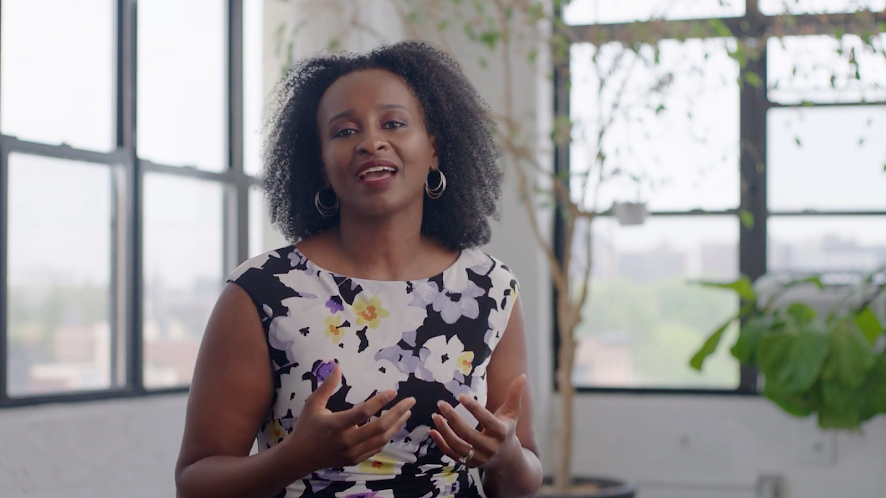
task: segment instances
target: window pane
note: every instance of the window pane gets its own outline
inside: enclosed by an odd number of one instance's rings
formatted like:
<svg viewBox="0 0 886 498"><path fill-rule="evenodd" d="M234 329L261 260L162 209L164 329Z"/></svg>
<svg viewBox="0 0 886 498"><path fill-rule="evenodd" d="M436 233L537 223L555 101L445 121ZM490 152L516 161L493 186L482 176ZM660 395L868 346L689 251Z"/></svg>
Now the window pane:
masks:
<svg viewBox="0 0 886 498"><path fill-rule="evenodd" d="M866 9L877 12L883 10L886 5L886 0L758 0L759 11L767 15L776 15L788 13L793 14L841 13L851 13Z"/></svg>
<svg viewBox="0 0 886 498"><path fill-rule="evenodd" d="M288 243L284 237L270 224L268 205L264 198L262 191L258 187L250 188L249 199L249 253L250 257L257 255L286 246Z"/></svg>
<svg viewBox="0 0 886 498"><path fill-rule="evenodd" d="M872 39L879 52L873 53L863 45L862 39L854 35L844 35L842 42L831 36L814 36L770 38L767 44L767 63L768 95L771 102L793 104L805 102L824 103L874 101L886 100L886 59L882 56L886 48L886 34Z"/></svg>
<svg viewBox="0 0 886 498"><path fill-rule="evenodd" d="M103 165L13 153L9 155L8 281L8 391L12 397L107 388L111 385L112 290L111 283L113 227L111 167Z"/></svg>
<svg viewBox="0 0 886 498"><path fill-rule="evenodd" d="M573 25L643 21L658 19L693 19L719 17L739 17L745 14L745 0L673 0L669 1L655 0L572 0L564 9L563 16L566 23Z"/></svg>
<svg viewBox="0 0 886 498"><path fill-rule="evenodd" d="M190 381L200 341L207 321L224 281L223 254L223 187L217 183L153 174L147 174L144 183L144 384L151 388L168 386L187 385Z"/></svg>
<svg viewBox="0 0 886 498"><path fill-rule="evenodd" d="M867 210L886 211L886 140L886 108L873 106L869 107L778 109L770 110L767 116L768 136L768 203L771 211L830 210Z"/></svg>
<svg viewBox="0 0 886 498"><path fill-rule="evenodd" d="M258 176L262 171L261 147L262 143L262 112L264 100L263 80L264 76L263 27L263 2L244 0L243 5L243 47L244 67L243 71L244 113L244 169L247 174Z"/></svg>
<svg viewBox="0 0 886 498"><path fill-rule="evenodd" d="M570 103L574 123L570 165L572 173L591 172L584 205L602 210L608 209L615 202L647 202L650 210L731 209L739 204L739 108L738 63L728 55L727 48L734 45L733 40L713 39L705 41L661 42L659 62L651 46L643 47L639 56L617 43L604 45L596 64L591 60L595 49L589 45L573 45L571 56L572 81ZM601 127L605 131L601 146L605 156L600 191L596 190L600 171L597 152ZM582 194L581 178L576 176L573 182L573 194L577 200ZM661 81L670 82L659 88Z"/></svg>
<svg viewBox="0 0 886 498"><path fill-rule="evenodd" d="M773 272L857 272L866 273L874 270L886 264L886 217L836 217L804 216L802 217L770 217L768 224L768 271Z"/></svg>
<svg viewBox="0 0 886 498"><path fill-rule="evenodd" d="M104 151L115 148L115 80L115 2L111 0L81 0L74 2L67 0L3 0L0 30L0 47L0 133L16 136L21 139L55 144L66 143L74 147Z"/></svg>
<svg viewBox="0 0 886 498"><path fill-rule="evenodd" d="M688 361L702 344L706 336L737 311L739 303L732 293L702 287L688 281L698 279L723 281L736 278L738 271L738 221L733 217L652 217L640 226L621 226L610 218L598 218L593 223L593 285L577 334L580 341L573 375L577 385L615 387L668 387L737 388L739 380L739 364L727 352L737 331L731 329L722 343L726 346L706 362L702 374L688 367Z"/></svg>
<svg viewBox="0 0 886 498"><path fill-rule="evenodd" d="M141 0L138 4L138 157L158 163L196 167L219 172L228 166L225 157L227 112L226 95L227 70L226 3L215 0Z"/></svg>

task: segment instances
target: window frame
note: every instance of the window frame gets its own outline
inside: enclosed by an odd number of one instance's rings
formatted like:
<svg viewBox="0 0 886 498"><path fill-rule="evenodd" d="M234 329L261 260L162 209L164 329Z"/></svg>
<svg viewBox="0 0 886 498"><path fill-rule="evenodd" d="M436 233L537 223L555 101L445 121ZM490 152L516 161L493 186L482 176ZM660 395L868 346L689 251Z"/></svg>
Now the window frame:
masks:
<svg viewBox="0 0 886 498"><path fill-rule="evenodd" d="M563 26L570 31L572 40L589 43L600 40L594 29L605 25L606 36L602 43L629 39L631 26L654 23L665 27L658 32L671 33L691 33L693 25L717 20L727 26L735 37L756 40L760 55L759 59L749 59L747 65L740 69L739 79L746 82L745 74L754 72L764 83L759 89L745 82L739 89L739 140L761 153L759 158L752 157L747 147L740 147L740 179L747 187L740 192L740 203L737 209L720 210L652 211L649 216L740 216L742 212L750 213L755 221L751 227L739 222L739 272L748 276L753 282L767 272L767 226L769 217L832 216L885 216L886 210L789 210L769 211L767 204L767 114L770 109L810 107L814 108L886 105L886 100L880 101L787 104L769 101L768 94L766 34L777 25L781 27L784 36L831 35L835 27L841 27L846 34L862 34L850 29L853 14L796 14L764 15L758 8L758 0L746 0L745 16L698 19L609 23ZM578 394L602 393L617 394L759 396L757 371L752 367L740 366L739 386L731 389L575 386ZM555 121L570 117L569 87L570 71L568 56L565 61L555 55L553 80ZM553 235L555 256L562 261L566 244L561 206L557 205L554 218ZM569 178L569 144L554 147L554 169L558 177ZM560 334L553 334L553 370L559 369ZM886 22L886 10L873 14L878 22ZM557 291L552 285L552 309L557 310ZM552 330L558 330L557 313L552 313ZM556 16L562 20L562 6L558 0ZM656 37L655 42L674 39L667 36ZM610 218L614 214L608 210L598 215ZM553 389L557 391L557 379L553 375ZM762 163L764 167L758 170L757 163Z"/></svg>
<svg viewBox="0 0 886 498"><path fill-rule="evenodd" d="M116 74L116 149L107 153L74 148L68 145L54 145L20 140L13 136L0 135L0 247L4 248L0 257L0 392L0 408L138 397L189 392L189 386L147 389L144 384L143 303L143 180L146 173L158 174L210 181L224 187L222 275L226 275L248 258L249 212L249 189L261 185L261 180L244 172L243 141L243 2L248 0L229 0L225 2L227 43L226 49L226 169L221 172L210 172L186 166L159 164L139 158L136 151L137 75L137 0L107 0L115 2ZM8 158L14 152L63 159L86 161L111 165L114 182L112 193L116 221L111 254L111 291L112 301L111 324L112 344L110 389L78 391L10 397L7 391L8 357L7 308L8 242Z"/></svg>

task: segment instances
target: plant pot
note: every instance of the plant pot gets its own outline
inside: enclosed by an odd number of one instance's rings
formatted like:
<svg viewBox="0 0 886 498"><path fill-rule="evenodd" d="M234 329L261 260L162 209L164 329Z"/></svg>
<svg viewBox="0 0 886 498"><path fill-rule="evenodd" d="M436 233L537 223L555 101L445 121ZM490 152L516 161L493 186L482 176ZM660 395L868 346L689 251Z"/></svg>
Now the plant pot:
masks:
<svg viewBox="0 0 886 498"><path fill-rule="evenodd" d="M636 495L636 489L634 485L626 482L608 478L583 477L581 478L574 478L571 488L565 493L555 491L551 486L551 481L546 478L543 486L537 495L537 498L634 498Z"/></svg>

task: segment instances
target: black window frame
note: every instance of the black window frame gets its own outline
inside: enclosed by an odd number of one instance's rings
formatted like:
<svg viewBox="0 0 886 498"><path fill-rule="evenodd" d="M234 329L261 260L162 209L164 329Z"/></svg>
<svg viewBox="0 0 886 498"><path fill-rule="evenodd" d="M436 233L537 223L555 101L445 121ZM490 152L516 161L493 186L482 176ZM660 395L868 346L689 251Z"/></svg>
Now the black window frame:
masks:
<svg viewBox="0 0 886 498"><path fill-rule="evenodd" d="M838 26L846 34L863 35L853 29L853 14L796 14L764 15L758 8L758 0L746 0L745 16L682 20L663 20L564 26L574 43L591 43L598 39L594 29L605 26L606 37L603 42L631 40L631 28L652 22L664 25L663 33L691 33L704 32L693 27L713 21L721 21L736 38L754 40L760 53L758 59L750 58L744 68L740 68L739 80L745 82L740 89L740 143L748 145L740 147L740 205L734 210L651 211L648 216L734 216L738 221L743 212L751 214L754 224L739 223L739 271L754 281L767 272L767 227L769 218L775 216L886 216L886 210L813 210L769 211L767 204L767 114L770 109L869 106L886 106L886 100L821 103L804 102L787 104L769 101L768 94L766 34L778 26L782 36L832 35ZM580 394L621 394L755 396L759 395L757 371L753 368L741 365L738 386L734 389L576 386L575 391ZM568 120L570 115L569 68L568 46L565 59L556 56L553 76L555 121ZM557 205L554 218L553 235L555 256L562 262L566 242L561 207ZM559 178L569 178L569 145L554 147L554 169ZM556 332L553 336L553 368L555 373L559 366L560 337ZM755 73L763 83L759 88L747 83L747 73ZM875 22L886 22L886 10L874 14ZM557 1L555 15L563 20L561 2ZM557 310L557 291L553 286L552 309ZM557 314L553 313L552 330L558 330ZM655 38L656 42L676 39L663 36ZM553 375L553 390L558 391L556 375ZM761 151L756 158L748 149ZM599 216L611 217L613 213L606 211ZM696 35L686 39L699 39Z"/></svg>
<svg viewBox="0 0 886 498"><path fill-rule="evenodd" d="M143 331L143 270L142 231L143 203L142 186L144 174L151 173L210 181L224 187L223 226L223 274L227 274L249 256L249 191L261 185L261 180L244 172L243 132L243 2L252 0L229 0L225 1L227 42L226 69L226 169L221 172L210 172L187 166L158 164L138 157L136 148L137 78L137 0L106 0L115 3L116 41L116 149L107 153L74 148L66 144L56 145L21 140L13 136L0 134L0 246L3 250L0 254L0 408L138 397L189 392L189 386L147 389L144 384ZM9 397L7 392L8 354L7 314L8 213L8 159L11 152L52 158L108 164L113 168L115 212L120 215L113 238L115 246L111 252L111 329L112 343L111 366L111 387L107 389Z"/></svg>

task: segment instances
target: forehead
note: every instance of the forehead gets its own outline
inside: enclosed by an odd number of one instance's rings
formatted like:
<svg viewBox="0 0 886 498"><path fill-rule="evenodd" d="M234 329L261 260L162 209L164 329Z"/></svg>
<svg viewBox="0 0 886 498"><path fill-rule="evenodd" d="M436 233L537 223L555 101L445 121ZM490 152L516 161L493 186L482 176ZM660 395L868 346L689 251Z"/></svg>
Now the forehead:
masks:
<svg viewBox="0 0 886 498"><path fill-rule="evenodd" d="M324 117L331 116L343 111L351 109L358 110L364 108L371 108L381 104L398 104L406 106L413 111L419 109L419 103L404 80L400 77L390 72L379 69L370 69L352 72L336 80L326 91L321 98L318 110L318 118L322 121Z"/></svg>

